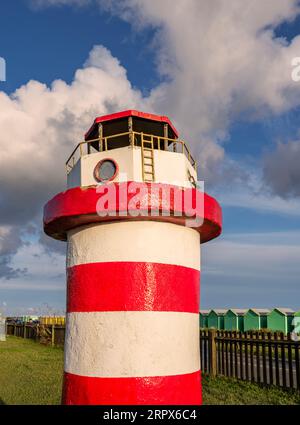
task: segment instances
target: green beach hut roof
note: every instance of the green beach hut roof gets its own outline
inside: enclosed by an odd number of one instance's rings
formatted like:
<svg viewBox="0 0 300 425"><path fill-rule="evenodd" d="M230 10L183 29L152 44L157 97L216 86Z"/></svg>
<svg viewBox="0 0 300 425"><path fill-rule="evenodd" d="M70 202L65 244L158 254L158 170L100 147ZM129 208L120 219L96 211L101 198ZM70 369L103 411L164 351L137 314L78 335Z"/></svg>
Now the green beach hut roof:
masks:
<svg viewBox="0 0 300 425"><path fill-rule="evenodd" d="M273 311L275 310L287 316L294 315L295 313L292 309L288 308L274 308Z"/></svg>
<svg viewBox="0 0 300 425"><path fill-rule="evenodd" d="M250 308L247 312L251 311L257 314L258 315L268 315L270 313L270 309L264 308Z"/></svg>
<svg viewBox="0 0 300 425"><path fill-rule="evenodd" d="M225 315L228 310L229 309L212 309L211 311L216 313L218 315Z"/></svg>
<svg viewBox="0 0 300 425"><path fill-rule="evenodd" d="M248 310L249 309L239 309L234 308L227 310L230 311L234 313L236 315L245 315Z"/></svg>

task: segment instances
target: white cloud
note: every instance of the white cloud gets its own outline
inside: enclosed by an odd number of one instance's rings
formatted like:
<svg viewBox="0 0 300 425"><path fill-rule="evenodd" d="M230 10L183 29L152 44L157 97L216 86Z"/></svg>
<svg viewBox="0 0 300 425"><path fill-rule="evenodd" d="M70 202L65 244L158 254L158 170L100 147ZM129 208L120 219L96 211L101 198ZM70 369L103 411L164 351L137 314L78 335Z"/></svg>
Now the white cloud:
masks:
<svg viewBox="0 0 300 425"><path fill-rule="evenodd" d="M13 256L18 250L23 243L19 235L19 230L18 226L10 226L6 225L2 226L0 224L0 278L4 277L5 279L9 280L25 274L26 268L13 268L10 263Z"/></svg>
<svg viewBox="0 0 300 425"><path fill-rule="evenodd" d="M284 198L275 193L266 185L264 173L260 165L258 166L255 161L246 159L242 162L238 162L233 160L228 161L226 165L227 169L225 171L227 174L226 178L218 184L214 186L214 195L223 207L230 207L243 208L266 214L283 216L300 217L300 199L296 197L288 197ZM274 168L274 174L280 183L280 175L282 169L283 180L286 185L284 174L294 173L292 167L285 169L284 153L281 157L283 162L280 165L280 159L278 156L278 175ZM296 170L297 157L295 154L294 169ZM266 215L266 219L269 217Z"/></svg>
<svg viewBox="0 0 300 425"><path fill-rule="evenodd" d="M19 246L20 242L19 238L17 236L13 231L14 230L12 226L0 226L0 255L9 255L16 252L18 246Z"/></svg>
<svg viewBox="0 0 300 425"><path fill-rule="evenodd" d="M58 192L64 189L66 182L65 168L64 163L76 144L83 139L83 135L97 115L130 108L140 108L142 98L138 90L133 89L126 75L126 71L104 46L94 46L83 68L76 71L73 80L70 85L61 80L56 80L49 87L36 81L30 81L10 95L0 92L0 161L1 179L0 202L1 213L0 220L0 254L7 256L0 259L0 276L6 275L10 278L16 275L9 265L10 256L13 252L12 245L16 240L21 245L20 231L25 229L26 225L42 215L43 204ZM42 227L39 220L38 226Z"/></svg>
<svg viewBox="0 0 300 425"><path fill-rule="evenodd" d="M223 207L231 207L246 208L251 210L273 214L285 215L289 216L300 217L300 199L283 199L279 196L270 194L266 189L266 194L252 192L246 185L243 187L239 186L235 187L231 192L227 190L226 192L216 192L216 197Z"/></svg>
<svg viewBox="0 0 300 425"><path fill-rule="evenodd" d="M168 81L158 85L144 104L151 110L171 115L186 138L191 141L201 161L201 176L212 180L217 177L216 168L225 157L222 142L226 137L231 123L239 117L254 119L270 114L278 114L287 111L300 103L300 85L291 80L291 60L300 52L300 37L295 37L289 45L286 40L275 37L274 28L281 23L295 19L300 11L298 0L252 0L246 3L239 0L163 0L92 0L88 1L62 0L45 0L36 2L40 5L81 5L95 4L129 22L134 30L140 30L147 26L151 26L156 30L153 47L156 51L158 73Z"/></svg>
<svg viewBox="0 0 300 425"><path fill-rule="evenodd" d="M290 141L287 143L278 143L275 150L265 155L264 162L264 174L265 180L270 187L272 188L273 192L284 198L300 197L300 140ZM300 207L299 209L299 215L300 213Z"/></svg>
<svg viewBox="0 0 300 425"><path fill-rule="evenodd" d="M130 107L139 107L141 102L140 93L132 88L127 78L125 69L121 66L117 59L112 57L109 51L101 46L96 46L92 50L84 68L76 71L73 82L69 85L61 80L54 81L50 87L35 81L31 81L17 90L10 96L0 91L0 144L1 154L0 158L1 180L1 223L8 224L32 219L42 209L42 201L64 188L66 182L64 163L70 153L77 143L83 139L84 132L89 128L95 116Z"/></svg>
<svg viewBox="0 0 300 425"><path fill-rule="evenodd" d="M272 232L270 233L259 233L228 235L223 236L217 241L202 245L202 268L201 272L202 300L202 308L225 307L240 307L244 308L257 307L267 307L272 308L279 305L293 308L299 310L299 302L300 248L299 244L300 232Z"/></svg>
<svg viewBox="0 0 300 425"><path fill-rule="evenodd" d="M14 269L26 269L26 273L21 276L23 277L14 277L9 280L0 277L0 290L14 290L21 289L25 291L29 290L42 291L65 291L65 256L54 253L50 255L44 249L44 247L37 243L30 243L22 246L13 258L10 266Z"/></svg>
<svg viewBox="0 0 300 425"><path fill-rule="evenodd" d="M268 113L281 113L299 103L299 87L291 80L291 59L300 52L300 37L295 38L290 45L274 36L273 28L280 22L295 18L299 12L296 0L275 0L243 2L239 0L209 0L205 1L191 0L175 1L169 0L163 1L127 0L120 2L110 1L112 13L119 14L135 26L136 18L144 25L152 24L158 28L156 48L158 52L159 69L162 75L166 75L170 82L154 89L151 99L156 108L162 111L166 111L176 118L188 137L200 141L193 143L203 160L220 160L221 152L219 145L212 142L226 133L232 120L240 116L262 116Z"/></svg>
<svg viewBox="0 0 300 425"><path fill-rule="evenodd" d="M234 236L228 236L204 247L204 255L207 259L204 258L204 268L207 274L212 274L220 276L235 277L250 277L255 284L258 279L261 282L267 280L279 281L286 278L288 273L290 279L298 279L300 274L300 248L299 243L295 243L295 238L300 238L300 232L295 233L283 232L271 233L238 234ZM216 257L217 261L212 260Z"/></svg>
<svg viewBox="0 0 300 425"><path fill-rule="evenodd" d="M300 86L291 80L291 59L300 53L300 37L295 37L290 44L274 36L274 27L284 21L293 19L300 14L297 0L271 0L244 2L240 0L163 0L143 0L103 1L95 0L102 7L130 22L135 30L151 25L156 31L153 47L157 50L158 71L164 80L145 99L129 82L124 67L102 46L96 46L82 69L77 70L71 85L59 79L49 87L36 81L30 81L10 96L0 91L0 125L1 215L0 226L11 226L16 232L20 223L25 224L39 215L44 202L53 194L63 189L65 183L64 162L96 115L129 108L139 108L169 115L196 151L200 165L200 178L208 178L212 181L225 157L223 143L232 122L240 117L252 119L269 114L279 114L300 104ZM279 198L239 193L234 196L231 184L231 196L223 199L226 204L286 212L293 211L299 206L280 202ZM41 0L32 2L39 6L68 5L80 6L96 2L80 0Z"/></svg>

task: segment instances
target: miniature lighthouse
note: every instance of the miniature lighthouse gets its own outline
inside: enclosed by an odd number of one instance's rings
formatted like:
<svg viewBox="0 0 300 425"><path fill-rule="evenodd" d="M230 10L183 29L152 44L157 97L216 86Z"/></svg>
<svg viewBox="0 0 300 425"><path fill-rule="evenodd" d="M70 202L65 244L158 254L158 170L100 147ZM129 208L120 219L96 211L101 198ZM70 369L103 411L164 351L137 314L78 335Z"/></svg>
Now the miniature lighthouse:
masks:
<svg viewBox="0 0 300 425"><path fill-rule="evenodd" d="M215 199L198 190L196 164L185 142L179 140L177 131L167 117L130 110L96 118L90 129L67 161L68 189L49 200L44 211L44 230L50 237L67 242L67 321L66 325L63 404L132 404L202 404L199 340L200 244L217 237L221 232L221 208ZM190 195L191 205L187 200Z"/></svg>

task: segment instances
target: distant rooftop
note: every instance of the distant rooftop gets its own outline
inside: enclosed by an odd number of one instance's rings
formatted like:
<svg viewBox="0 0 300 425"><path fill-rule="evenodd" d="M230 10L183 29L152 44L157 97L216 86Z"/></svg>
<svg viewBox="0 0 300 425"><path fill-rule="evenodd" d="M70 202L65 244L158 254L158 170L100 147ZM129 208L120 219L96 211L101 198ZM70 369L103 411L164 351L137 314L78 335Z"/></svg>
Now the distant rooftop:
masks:
<svg viewBox="0 0 300 425"><path fill-rule="evenodd" d="M210 311L213 311L218 314L227 314L225 313L229 310L227 309L213 309Z"/></svg>
<svg viewBox="0 0 300 425"><path fill-rule="evenodd" d="M230 308L232 309L228 309L237 315L241 315L245 314L248 310L249 309L242 309Z"/></svg>
<svg viewBox="0 0 300 425"><path fill-rule="evenodd" d="M289 308L288 308L277 307L273 309L276 310L286 315L292 315L296 312L295 311Z"/></svg>
<svg viewBox="0 0 300 425"><path fill-rule="evenodd" d="M250 310L253 311L258 314L268 314L270 313L270 309L264 308L266 309L262 308L250 308L248 311Z"/></svg>

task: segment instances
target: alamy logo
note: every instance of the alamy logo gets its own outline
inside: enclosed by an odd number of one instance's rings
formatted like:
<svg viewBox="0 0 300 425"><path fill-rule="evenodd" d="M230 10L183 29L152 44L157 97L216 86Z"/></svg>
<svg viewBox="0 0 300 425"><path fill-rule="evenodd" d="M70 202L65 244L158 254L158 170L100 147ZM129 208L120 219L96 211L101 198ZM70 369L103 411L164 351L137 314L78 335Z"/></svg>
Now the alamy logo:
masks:
<svg viewBox="0 0 300 425"><path fill-rule="evenodd" d="M203 224L204 210L204 181L195 182L197 187L201 190L194 191L189 180L184 183L185 190L181 189L182 182L175 182L174 180L173 185L148 182L133 182L129 181L126 174L120 175L121 182L118 186L106 184L98 184L96 191L99 196L96 206L97 216L104 217L120 217L124 216L139 217L172 217L173 221L177 222L181 220L186 227L198 227Z"/></svg>
<svg viewBox="0 0 300 425"><path fill-rule="evenodd" d="M294 57L291 62L292 70L291 77L294 82L299 82L300 80L300 57Z"/></svg>
<svg viewBox="0 0 300 425"><path fill-rule="evenodd" d="M0 57L0 83L2 80L2 82L6 81L6 62L4 58Z"/></svg>

